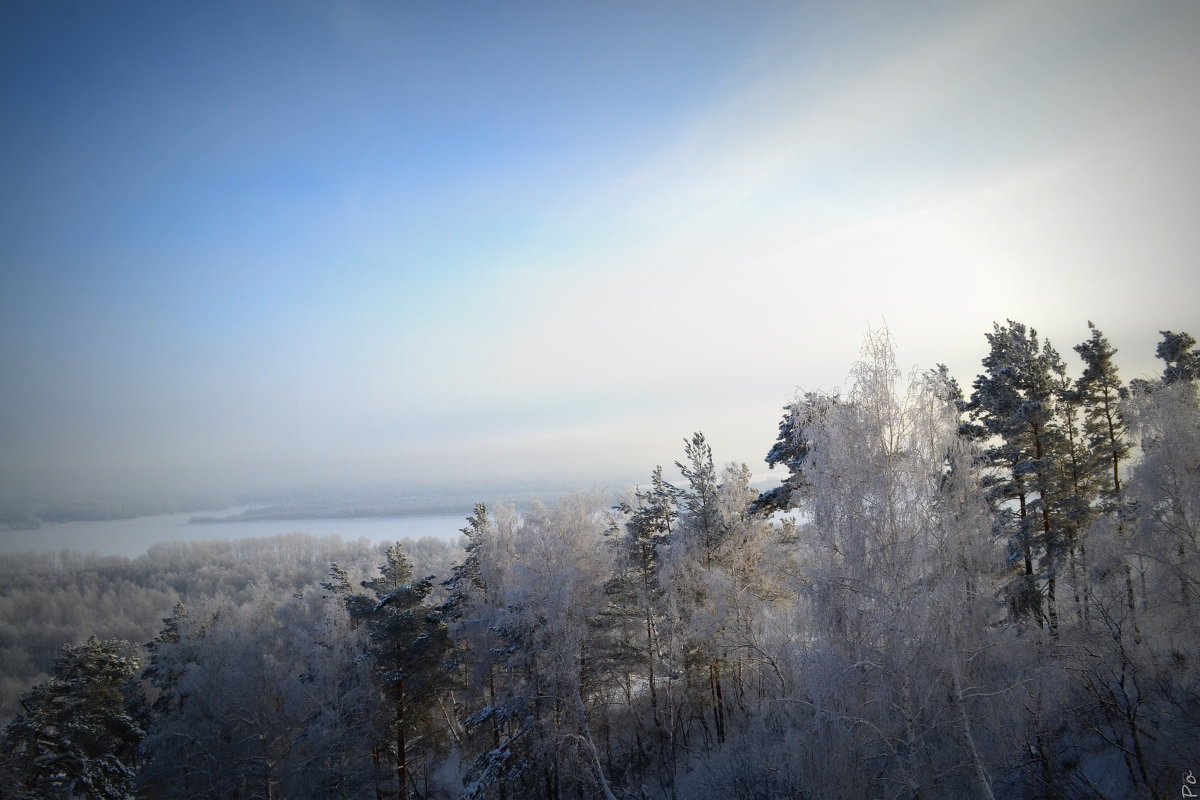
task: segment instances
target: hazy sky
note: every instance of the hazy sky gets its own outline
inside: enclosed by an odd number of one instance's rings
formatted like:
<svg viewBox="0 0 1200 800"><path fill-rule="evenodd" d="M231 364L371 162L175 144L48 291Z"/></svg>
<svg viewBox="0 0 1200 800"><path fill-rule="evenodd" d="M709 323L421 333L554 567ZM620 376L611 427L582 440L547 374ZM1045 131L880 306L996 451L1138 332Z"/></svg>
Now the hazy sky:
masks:
<svg viewBox="0 0 1200 800"><path fill-rule="evenodd" d="M557 475L636 478L680 457L684 435L705 430L720 461L743 460L760 472L783 406L795 389L842 385L868 327L889 326L905 366L944 362L969 386L993 322L1013 318L1039 328L1070 361L1092 318L1117 346L1125 378L1158 371L1152 355L1160 328L1200 332L1200 3L1008 2L987 3L411 2L4 2L0 17L0 493L8 495L256 487L315 482Z"/></svg>

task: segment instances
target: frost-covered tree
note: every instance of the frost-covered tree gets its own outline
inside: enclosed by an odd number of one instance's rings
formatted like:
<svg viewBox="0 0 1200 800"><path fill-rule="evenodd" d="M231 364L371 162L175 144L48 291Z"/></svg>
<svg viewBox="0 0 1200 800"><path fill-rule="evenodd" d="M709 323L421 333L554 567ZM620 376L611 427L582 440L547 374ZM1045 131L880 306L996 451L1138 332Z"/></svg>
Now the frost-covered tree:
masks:
<svg viewBox="0 0 1200 800"><path fill-rule="evenodd" d="M662 608L664 590L659 581L659 572L664 548L669 545L673 525L678 516L678 491L663 478L662 469L660 465L652 472L650 488L635 492L636 507L624 502L619 508L625 515L620 551L616 560L616 572L608 587L611 616L630 619L637 631L621 638L621 646L627 650L633 663L644 669L648 692L651 723L656 733L662 733L657 679L661 678L659 632L663 622Z"/></svg>
<svg viewBox="0 0 1200 800"><path fill-rule="evenodd" d="M182 602L177 602L170 617L161 619L164 626L155 638L143 646L149 653L149 664L143 672L142 678L160 692L154 704L157 710L169 705L173 698L171 693L182 675L182 665L170 658L170 648L180 644L182 637L180 628L181 622L187 615L187 606Z"/></svg>
<svg viewBox="0 0 1200 800"><path fill-rule="evenodd" d="M685 442L686 462L677 463L686 481L679 489L679 516L659 565L659 586L664 589L660 643L666 677L664 689L668 764L679 765L679 754L722 745L741 722L761 684L762 670L773 670L764 654L761 636L762 608L781 596L778 578L764 567L777 541L772 528L753 507L757 498L750 486L750 471L745 465L729 464L718 474L709 444L699 432Z"/></svg>
<svg viewBox="0 0 1200 800"><path fill-rule="evenodd" d="M1131 412L1131 425L1140 441L1141 459L1130 474L1129 491L1137 510L1137 546L1148 562L1146 609L1142 629L1156 658L1157 698L1160 726L1174 734L1169 741L1158 740L1157 769L1165 769L1166 764L1200 759L1200 723L1195 712L1200 705L1200 605L1200 395L1194 382L1177 380L1138 400Z"/></svg>
<svg viewBox="0 0 1200 800"><path fill-rule="evenodd" d="M369 593L348 595L346 601L351 617L361 623L369 633L369 654L373 661L378 682L389 702L397 784L400 798L406 800L410 795L411 776L410 749L415 745L414 736L425 723L438 695L450 683L442 662L450 646L446 625L427 599L433 588L433 577L414 580L412 568L398 543L389 548L378 576L361 583Z"/></svg>
<svg viewBox="0 0 1200 800"><path fill-rule="evenodd" d="M1074 348L1084 362L1084 369L1076 384L1084 416L1084 430L1092 461L1091 470L1103 476L1103 495L1109 506L1120 505L1122 488L1121 464L1129 455L1128 427L1121 405L1128 393L1119 376L1114 357L1117 351L1097 327L1089 321L1090 338Z"/></svg>
<svg viewBox="0 0 1200 800"><path fill-rule="evenodd" d="M1173 572L1181 604L1191 609L1197 596L1194 574L1197 545L1197 506L1200 490L1196 477L1200 472L1198 405L1200 398L1197 382L1200 378L1200 350L1194 349L1195 340L1188 334L1164 331L1155 354L1166 363L1162 379L1153 383L1138 379L1125 409L1129 418L1129 426L1139 445L1140 459L1135 468L1137 487L1129 487L1137 518L1140 557L1153 559L1159 571ZM1143 573L1141 583L1145 586L1148 577Z"/></svg>
<svg viewBox="0 0 1200 800"><path fill-rule="evenodd" d="M807 391L785 407L777 439L765 458L770 469L783 465L788 471L780 486L765 491L752 503L751 510L756 513L769 514L778 511L785 511L795 507L805 487L804 466L811 444L804 436L804 430L838 404L838 395Z"/></svg>
<svg viewBox="0 0 1200 800"><path fill-rule="evenodd" d="M679 539L691 548L706 565L711 565L718 549L722 546L725 532L719 515L718 496L719 486L711 448L702 433L697 432L689 439L685 439L685 449L686 463L677 461L676 466L680 471L686 483L679 495L682 521Z"/></svg>
<svg viewBox="0 0 1200 800"><path fill-rule="evenodd" d="M373 746L380 741L390 719L373 677L372 662L361 657L369 644L366 630L352 621L343 602L331 602L329 587L310 586L280 605L274 615L279 622L277 656L286 668L280 674L280 725L289 729L289 748L281 770L280 796L290 798L335 798L348 800L371 795L378 786L376 767L369 758ZM336 567L327 583L339 587L341 577L347 579L346 589L335 592L333 597L344 597L349 588L348 575Z"/></svg>
<svg viewBox="0 0 1200 800"><path fill-rule="evenodd" d="M1162 378L1164 386L1179 382L1194 382L1200 379L1200 348L1196 348L1196 339L1186 332L1175 333L1170 331L1161 331L1162 341L1156 346L1156 356L1166 363Z"/></svg>
<svg viewBox="0 0 1200 800"><path fill-rule="evenodd" d="M1062 372L1061 359L1049 342L1041 342L1036 331L1010 319L1007 326L996 325L988 337L989 352L982 362L985 371L975 379L968 409L975 424L975 433L982 440L984 461L989 470L986 477L991 497L1013 545L1013 555L1022 567L1022 574L1010 593L1015 610L1033 614L1040 624L1048 620L1052 632L1057 629L1057 575L1059 560L1065 546L1061 521L1055 518L1062 482L1063 437L1056 415L1056 375Z"/></svg>
<svg viewBox="0 0 1200 800"><path fill-rule="evenodd" d="M282 632L271 597L261 586L257 598L238 605L226 597L200 598L168 620L163 633L152 643L149 679L161 689L142 750L146 763L138 779L144 791L152 797L193 798L220 796L278 796L287 767L294 724L283 712L290 668L280 642Z"/></svg>
<svg viewBox="0 0 1200 800"><path fill-rule="evenodd" d="M613 690L602 643L606 583L611 573L613 550L609 545L610 518L598 496L571 496L548 508L536 500L518 518L498 513L496 525L511 544L512 557L495 601L499 609L491 618L491 627L498 639L494 648L495 697L466 720L468 728L499 732L499 740L477 754L468 774L463 796L472 798L501 796L558 798L587 792L612 798L610 781L596 731L606 729L608 700Z"/></svg>
<svg viewBox="0 0 1200 800"><path fill-rule="evenodd" d="M64 646L55 664L52 677L22 697L23 711L5 728L3 765L4 795L19 800L66 800L70 798L109 800L124 800L133 794L137 746L144 733L135 720L136 711L129 705L139 697L131 683L139 666L128 642L117 640L100 641L92 637L85 644Z"/></svg>
<svg viewBox="0 0 1200 800"><path fill-rule="evenodd" d="M467 540L463 560L453 567L443 585L450 594L439 610L449 627L454 648L447 660L448 667L460 677L460 691L454 703L462 712L448 723L459 750L463 755L493 766L502 762L500 756L507 733L499 695L497 673L503 660L502 641L495 630L502 616L507 573L512 565L514 512L505 507L494 517L483 503L478 503L462 531ZM500 800L508 800L507 782L498 777L491 782ZM467 720L475 720L473 725L462 724Z"/></svg>
<svg viewBox="0 0 1200 800"><path fill-rule="evenodd" d="M677 707L675 717L688 721L680 732L686 747L688 728L695 723L706 741L711 738L719 743L725 739L725 724L729 709L725 696L726 677L723 672L723 661L716 641L723 623L715 605L714 588L718 591L730 529L722 514L721 491L711 449L702 432L684 440L686 462L675 462L685 480L679 494L679 517L662 570L661 580L672 591L668 603L671 649L670 657L682 681L678 688L672 687Z"/></svg>
<svg viewBox="0 0 1200 800"><path fill-rule="evenodd" d="M1163 385L1149 396L1139 397L1133 407L1132 424L1140 443L1141 459L1134 469L1130 489L1137 504L1141 552L1154 562L1162 579L1175 586L1179 603L1190 612L1200 604L1200 407L1195 386L1184 383Z"/></svg>
<svg viewBox="0 0 1200 800"><path fill-rule="evenodd" d="M1090 338L1074 347L1084 363L1084 369L1076 384L1076 392L1083 416L1083 431L1087 450L1085 467L1095 488L1098 503L1095 512L1109 515L1114 523L1117 540L1124 552L1120 554L1125 581L1127 607L1132 615L1134 611L1134 587L1127 534L1122 463L1128 458L1130 450L1129 429L1123 408L1128 391L1120 379L1114 359L1116 351L1097 327L1089 320Z"/></svg>
<svg viewBox="0 0 1200 800"><path fill-rule="evenodd" d="M1054 422L1058 430L1058 456L1051 465L1054 498L1051 515L1060 529L1058 538L1068 564L1067 575L1077 617L1085 621L1088 615L1086 543L1087 531L1097 512L1097 479L1094 458L1085 433L1083 397L1074 380L1067 374L1066 365L1059 361L1052 365L1054 389Z"/></svg>
<svg viewBox="0 0 1200 800"><path fill-rule="evenodd" d="M1012 753L995 728L1000 720L994 699L1012 687L996 679L996 657L983 632L997 620L988 571L992 556L990 524L971 466L975 455L958 433L959 417L952 386L940 372L915 378L904 387L887 332L869 335L845 400L806 426L808 498L803 508L811 520L812 553L802 586L812 605L813 626L798 704L813 716L800 718L820 744L810 758L812 796L992 796L993 777ZM837 760L854 752L854 761Z"/></svg>

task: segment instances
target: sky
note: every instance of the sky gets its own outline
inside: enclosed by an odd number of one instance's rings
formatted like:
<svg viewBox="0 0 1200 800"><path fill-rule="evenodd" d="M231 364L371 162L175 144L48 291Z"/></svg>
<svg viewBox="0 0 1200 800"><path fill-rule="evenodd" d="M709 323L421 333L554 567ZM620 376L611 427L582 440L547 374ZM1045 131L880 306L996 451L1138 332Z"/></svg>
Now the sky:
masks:
<svg viewBox="0 0 1200 800"><path fill-rule="evenodd" d="M1114 344L1125 379L1156 374L1158 330L1200 332L1200 101L1200 4L1192 2L916 3L627 2L76 2L6 0L0 17L0 498L237 490L360 482L511 480L644 481L654 466L681 459L684 436L703 430L718 462L743 461L761 473L784 405L797 390L842 387L868 330L888 327L906 369L946 363L965 386L977 375L992 323L1013 319L1035 327L1069 358L1093 319Z"/></svg>

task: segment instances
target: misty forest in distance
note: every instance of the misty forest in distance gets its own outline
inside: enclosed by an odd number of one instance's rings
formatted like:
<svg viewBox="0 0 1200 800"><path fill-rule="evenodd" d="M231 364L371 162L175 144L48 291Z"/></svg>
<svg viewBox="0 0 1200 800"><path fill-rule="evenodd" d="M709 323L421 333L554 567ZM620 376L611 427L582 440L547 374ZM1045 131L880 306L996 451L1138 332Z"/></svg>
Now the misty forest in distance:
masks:
<svg viewBox="0 0 1200 800"><path fill-rule="evenodd" d="M1200 757L1200 349L1188 333L1161 332L1161 376L1122 380L1109 342L1096 326L1064 355L1022 323L994 324L978 376L960 384L943 366L910 374L900 371L888 330L870 332L843 391L804 391L785 407L777 440L762 447L780 481L756 492L747 465L720 462L720 443L688 435L670 482L659 467L636 489L563 495L544 503L476 505L458 540L428 538L394 545L304 536L156 545L137 559L68 552L0 556L0 702L7 717L2 778L15 797L282 798L814 798L841 797L1152 798L1176 793Z"/></svg>

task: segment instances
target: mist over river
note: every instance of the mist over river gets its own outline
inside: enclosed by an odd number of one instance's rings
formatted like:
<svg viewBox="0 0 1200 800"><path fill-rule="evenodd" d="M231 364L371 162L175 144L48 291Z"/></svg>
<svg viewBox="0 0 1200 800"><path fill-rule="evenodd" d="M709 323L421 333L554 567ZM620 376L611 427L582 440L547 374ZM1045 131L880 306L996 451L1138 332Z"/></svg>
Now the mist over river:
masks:
<svg viewBox="0 0 1200 800"><path fill-rule="evenodd" d="M217 523L189 524L195 513L189 512L118 520L86 521L45 524L35 529L0 529L0 554L55 551L63 549L131 557L145 553L153 544L172 541L204 541L272 536L300 531L316 536L336 535L346 540L365 538L373 542L432 537L454 539L465 525L466 513L422 516L387 517L363 517L340 519L239 520Z"/></svg>

